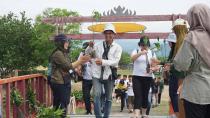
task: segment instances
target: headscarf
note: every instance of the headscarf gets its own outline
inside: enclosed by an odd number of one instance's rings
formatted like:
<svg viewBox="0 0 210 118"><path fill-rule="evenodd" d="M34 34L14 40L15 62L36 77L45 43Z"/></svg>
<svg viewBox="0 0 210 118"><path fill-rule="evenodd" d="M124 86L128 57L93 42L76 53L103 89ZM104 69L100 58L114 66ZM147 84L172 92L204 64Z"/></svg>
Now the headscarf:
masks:
<svg viewBox="0 0 210 118"><path fill-rule="evenodd" d="M210 67L210 31L210 9L207 5L201 4L197 4L190 8L187 14L187 19L189 23L190 27L190 31L187 36L185 40L191 44L197 50L199 54L207 64Z"/></svg>

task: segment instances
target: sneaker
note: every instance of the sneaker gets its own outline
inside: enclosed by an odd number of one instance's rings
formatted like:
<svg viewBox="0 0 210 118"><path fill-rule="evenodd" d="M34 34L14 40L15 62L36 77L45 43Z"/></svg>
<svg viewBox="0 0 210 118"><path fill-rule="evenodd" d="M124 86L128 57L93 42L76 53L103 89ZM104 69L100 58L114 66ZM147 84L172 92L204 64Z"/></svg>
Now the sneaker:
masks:
<svg viewBox="0 0 210 118"><path fill-rule="evenodd" d="M86 112L85 115L92 115L92 112Z"/></svg>

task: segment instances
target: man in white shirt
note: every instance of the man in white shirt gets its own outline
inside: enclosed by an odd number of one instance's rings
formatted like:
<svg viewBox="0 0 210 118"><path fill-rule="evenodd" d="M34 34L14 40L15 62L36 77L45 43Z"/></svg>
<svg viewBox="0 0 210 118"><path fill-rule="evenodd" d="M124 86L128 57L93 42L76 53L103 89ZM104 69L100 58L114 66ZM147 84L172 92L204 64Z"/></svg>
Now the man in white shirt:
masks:
<svg viewBox="0 0 210 118"><path fill-rule="evenodd" d="M106 24L104 29L103 33L105 37L105 41L94 46L94 44L92 43L90 43L88 48L86 49L86 53L92 55L92 64L91 66L92 70L93 84L94 104L94 111L96 118L108 118L111 110L112 102L112 94L115 80L114 79L112 75L113 75L113 72L111 68L115 68L117 67L121 57L122 50L121 46L114 42L114 38L116 34L113 24ZM102 116L101 109L101 102L100 100L102 92L102 86L104 86L105 94L105 101L104 116Z"/></svg>

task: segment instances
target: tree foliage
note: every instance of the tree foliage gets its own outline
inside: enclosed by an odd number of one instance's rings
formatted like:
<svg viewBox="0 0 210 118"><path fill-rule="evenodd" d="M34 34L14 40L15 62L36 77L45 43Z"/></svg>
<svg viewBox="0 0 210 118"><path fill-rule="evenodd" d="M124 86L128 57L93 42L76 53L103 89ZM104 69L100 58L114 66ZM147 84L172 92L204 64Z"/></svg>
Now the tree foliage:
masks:
<svg viewBox="0 0 210 118"><path fill-rule="evenodd" d="M78 34L80 31L80 24L78 23L68 23L66 24L62 27L56 27L55 25L47 24L43 23L42 20L44 18L54 17L71 16L79 16L78 12L73 11L69 11L65 9L61 9L57 8L53 9L54 8L48 8L41 14L36 17L35 24L34 26L38 39L33 42L33 44L36 48L35 54L36 54L38 64L43 66L47 66L48 63L48 59L50 55L55 48L53 40L52 40L54 35L56 35L56 31L58 30L62 30L64 34ZM71 54L73 54L73 57L70 57L74 60L78 57L79 53L78 49L80 49L80 44L81 46L82 41L78 41L74 40L72 43Z"/></svg>
<svg viewBox="0 0 210 118"><path fill-rule="evenodd" d="M37 39L32 25L31 20L25 17L25 12L22 12L20 17L15 16L13 13L10 13L1 17L0 18L0 67L0 78L4 78L14 70L17 69L21 70L24 69L28 69L36 65L34 61L34 56L35 48L31 43L32 41Z"/></svg>
<svg viewBox="0 0 210 118"><path fill-rule="evenodd" d="M120 65L127 65L131 63L131 59L129 54L126 52L122 52L121 58L119 64Z"/></svg>

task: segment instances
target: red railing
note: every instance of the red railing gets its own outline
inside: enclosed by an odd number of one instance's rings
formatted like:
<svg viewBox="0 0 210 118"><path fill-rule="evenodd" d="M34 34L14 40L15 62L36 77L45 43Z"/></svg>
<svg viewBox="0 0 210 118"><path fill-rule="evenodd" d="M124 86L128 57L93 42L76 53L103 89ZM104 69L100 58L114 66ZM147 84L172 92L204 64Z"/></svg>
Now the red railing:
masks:
<svg viewBox="0 0 210 118"><path fill-rule="evenodd" d="M33 75L29 75L14 77L3 79L0 80L0 104L2 109L1 109L4 117L9 118L17 118L17 108L13 105L11 105L11 98L10 93L11 95L11 89L14 88L18 90L23 98L23 99L25 102L26 98L27 87L29 84L29 82L31 86L36 95L36 99L42 104L49 106L51 105L52 101L51 89L47 83L47 81L46 77L40 74L31 74ZM23 113L27 115L25 116L29 116L29 112L28 105L27 103L23 102L23 103L20 108Z"/></svg>

